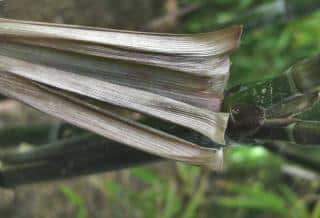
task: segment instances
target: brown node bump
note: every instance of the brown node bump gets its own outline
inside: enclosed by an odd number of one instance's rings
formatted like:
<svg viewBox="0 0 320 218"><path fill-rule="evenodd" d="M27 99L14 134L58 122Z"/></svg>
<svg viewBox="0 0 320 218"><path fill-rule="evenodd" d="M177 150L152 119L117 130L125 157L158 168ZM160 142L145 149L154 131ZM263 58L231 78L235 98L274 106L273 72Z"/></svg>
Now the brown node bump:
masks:
<svg viewBox="0 0 320 218"><path fill-rule="evenodd" d="M250 104L241 103L236 105L235 105L230 108L230 116L227 129L227 135L231 138L235 140L241 140L255 134L263 124L265 119L265 113L264 109L258 106Z"/></svg>

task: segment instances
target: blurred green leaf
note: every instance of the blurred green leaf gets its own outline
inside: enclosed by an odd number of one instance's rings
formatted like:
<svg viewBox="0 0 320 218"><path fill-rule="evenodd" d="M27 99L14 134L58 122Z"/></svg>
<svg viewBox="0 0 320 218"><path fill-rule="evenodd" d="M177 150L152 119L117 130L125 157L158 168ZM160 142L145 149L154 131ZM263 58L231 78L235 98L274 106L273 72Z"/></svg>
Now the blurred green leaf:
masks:
<svg viewBox="0 0 320 218"><path fill-rule="evenodd" d="M231 197L221 197L217 198L217 203L221 205L226 207L239 208L260 209L274 211L272 212L285 213L287 212L285 201L282 197L277 194L273 192L268 191L259 186L233 184L233 185L229 187L230 191L236 193L236 195Z"/></svg>
<svg viewBox="0 0 320 218"><path fill-rule="evenodd" d="M175 215L181 208L181 200L177 192L177 188L175 184L172 182L170 182L167 188L169 188L168 189L166 193L165 202L164 202L165 204L163 212L162 218L171 218L175 217Z"/></svg>
<svg viewBox="0 0 320 218"><path fill-rule="evenodd" d="M287 212L288 216L294 218L308 218L310 217L307 208L306 210L306 205L304 201L300 199L300 198L289 186L285 185L280 185L281 189L280 190L283 197L286 201L287 207L290 208Z"/></svg>
<svg viewBox="0 0 320 218"><path fill-rule="evenodd" d="M162 181L161 180L160 178L156 176L153 172L142 167L137 167L135 168L131 168L130 171L131 174L142 181L148 184L151 184L157 181L158 182Z"/></svg>
<svg viewBox="0 0 320 218"><path fill-rule="evenodd" d="M204 202L205 198L205 194L207 186L207 177L202 177L198 188L194 194L190 196L190 199L186 207L182 216L184 218L194 218L198 217L197 214L198 211L202 203Z"/></svg>
<svg viewBox="0 0 320 218"><path fill-rule="evenodd" d="M83 198L76 193L70 188L66 186L61 186L60 189L64 195L73 205L77 210L77 218L87 218L87 211L85 205L85 201L84 203Z"/></svg>
<svg viewBox="0 0 320 218"><path fill-rule="evenodd" d="M314 208L312 213L311 218L319 218L320 216L320 200L318 200Z"/></svg>
<svg viewBox="0 0 320 218"><path fill-rule="evenodd" d="M120 195L123 190L122 186L115 182L110 180L105 180L107 181L104 181L105 192L108 199L112 201L118 200L117 199Z"/></svg>
<svg viewBox="0 0 320 218"><path fill-rule="evenodd" d="M235 147L228 149L226 149L226 153L225 157L227 165L229 170L241 170L253 172L263 169L273 169L273 174L276 174L280 169L282 162L281 158L277 157L264 148L260 146L248 146L244 145L242 146Z"/></svg>

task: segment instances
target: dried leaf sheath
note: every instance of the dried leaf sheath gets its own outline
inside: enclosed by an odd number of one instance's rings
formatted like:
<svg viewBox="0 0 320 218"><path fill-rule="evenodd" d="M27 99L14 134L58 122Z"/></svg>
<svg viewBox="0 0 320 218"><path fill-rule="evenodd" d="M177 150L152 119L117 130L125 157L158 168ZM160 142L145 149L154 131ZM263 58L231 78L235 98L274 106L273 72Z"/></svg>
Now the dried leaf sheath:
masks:
<svg viewBox="0 0 320 218"><path fill-rule="evenodd" d="M0 53L5 56L8 56L31 62L53 67L60 69L66 69L77 73L84 74L114 83L121 85L132 87L162 95L181 101L215 111L219 111L221 97L216 94L221 87L224 87L224 80L218 85L219 78L213 77L210 78L197 76L157 67L148 66L134 63L103 58L60 51L54 49L42 48L38 46L25 45L18 43L14 43L4 39L0 44ZM216 85L214 89L211 87L214 80Z"/></svg>
<svg viewBox="0 0 320 218"><path fill-rule="evenodd" d="M95 56L138 63L151 66L155 66L197 75L210 77L216 74L224 74L229 72L229 54L232 50L208 56L186 55L178 54L180 55L161 53L142 52L140 51L119 49L98 44L86 42L72 41L68 40L52 39L37 38L36 43L33 38L20 38L11 37L10 41L20 42L29 45L36 45L49 48L54 48L59 50L75 52L81 54L87 54Z"/></svg>
<svg viewBox="0 0 320 218"><path fill-rule="evenodd" d="M65 120L73 124L92 131L111 139L162 157L169 158L176 160L183 161L193 164L207 166L213 169L220 168L222 159L221 154L218 150L210 149L206 149L198 146L191 143L158 131L146 127L119 117L113 114L104 112L84 104L79 104L81 101L74 102L70 96L70 98L57 94L60 91L47 91L52 88L41 88L44 86L5 72L0 72L0 92L8 96L16 99L32 106L42 111Z"/></svg>
<svg viewBox="0 0 320 218"><path fill-rule="evenodd" d="M206 110L165 97L151 93L128 87L118 85L92 77L71 72L59 70L41 65L37 65L27 62L3 56L0 56L0 69L10 73L55 87L106 102L122 107L128 108L134 110L172 122L195 130L203 134L219 144L224 144L224 134L228 119L228 115L223 113L217 113Z"/></svg>
<svg viewBox="0 0 320 218"><path fill-rule="evenodd" d="M24 36L32 38L62 39L93 43L130 50L154 53L160 53L178 55L211 56L226 53L231 51L238 46L239 41L239 37L241 33L241 27L237 26L232 27L215 32L190 35L162 34L127 31L109 29L67 25L32 22L3 19L0 19L0 33L9 36Z"/></svg>
<svg viewBox="0 0 320 218"><path fill-rule="evenodd" d="M121 108L125 108L162 119L194 130L206 136L216 143L224 144L224 135L229 114L219 113L225 87L229 74L230 61L228 56L238 45L242 27L237 26L210 33L189 35L160 34L110 30L112 29L93 28L0 19L0 70L4 72L1 76L4 87L0 87L0 93L13 97L49 114L62 118L69 122L130 146L165 157L201 165L206 165L206 160L210 162L211 151L188 142L113 115L110 108L98 109L89 102L94 101L105 102ZM130 132L129 136L123 136L126 132ZM65 110L58 110L61 106ZM11 84L6 81L13 80Z"/></svg>
<svg viewBox="0 0 320 218"><path fill-rule="evenodd" d="M214 32L201 34L187 35L161 34L123 31L108 29L73 26L30 22L0 19L0 37L29 45L35 45L50 48L55 48L64 51L71 51L76 53L107 58L113 60L120 60L147 66L151 66L162 68L162 72L157 69L149 69L153 74L167 72L181 72L201 76L203 81L207 81L207 84L211 87L200 87L204 93L209 93L221 97L223 93L225 84L228 78L229 68L230 64L228 55L236 48L238 47L241 30L241 26L235 26L222 30ZM139 75L137 71L130 72ZM172 76L171 80L178 76Z"/></svg>

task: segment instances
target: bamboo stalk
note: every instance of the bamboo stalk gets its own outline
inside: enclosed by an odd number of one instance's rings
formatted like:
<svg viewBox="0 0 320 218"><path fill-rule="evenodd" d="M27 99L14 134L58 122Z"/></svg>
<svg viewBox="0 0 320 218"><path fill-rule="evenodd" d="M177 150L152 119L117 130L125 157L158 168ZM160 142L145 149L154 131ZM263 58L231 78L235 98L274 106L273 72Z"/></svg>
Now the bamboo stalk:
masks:
<svg viewBox="0 0 320 218"><path fill-rule="evenodd" d="M273 152L280 155L284 158L294 163L299 164L316 172L320 172L319 161L314 160L304 156L304 155L298 153L292 149L290 149L290 143L286 142L276 141L271 141L265 142L267 141L261 141L261 143L264 147Z"/></svg>
<svg viewBox="0 0 320 218"><path fill-rule="evenodd" d="M256 135L252 136L256 139L284 141L292 143L303 146L318 146L320 143L320 122L316 121L291 120L292 122L284 126L275 126L273 127L263 126Z"/></svg>
<svg viewBox="0 0 320 218"><path fill-rule="evenodd" d="M315 140L317 133L315 128L308 128L299 125L304 122L289 119L313 108L319 101L319 96L320 84L318 78L319 70L320 56L316 56L299 62L288 69L285 73L274 78L266 81L251 83L231 90L227 95L224 102L223 111L232 113L228 130L229 136L238 139L244 138L254 143L255 138L264 139L275 139L305 144L308 143L314 144L318 142ZM297 122L300 124L293 128L297 135L300 130L302 134L309 134L310 139L305 138L293 139L291 135L292 133L290 124ZM245 111L249 108L256 108L256 110L249 109L250 112ZM247 126L242 132L240 128ZM256 114L255 111L261 111ZM234 117L239 119L233 119Z"/></svg>
<svg viewBox="0 0 320 218"><path fill-rule="evenodd" d="M301 95L316 95L320 88L319 78L319 71L320 55L314 57L308 58L295 64L284 73L276 77L266 81L256 82L251 83L244 85L233 92L231 91L226 97L224 103L224 110L227 111L239 102L244 103L256 105L260 106L266 109L270 108L277 104L280 104L284 102L289 102L295 97ZM308 97L305 97L305 100L308 100ZM271 117L273 116L269 115Z"/></svg>
<svg viewBox="0 0 320 218"><path fill-rule="evenodd" d="M89 133L56 142L38 147L32 148L31 150L23 152L15 151L2 157L0 169L0 186L9 187L13 187L24 184L56 180L95 173L116 170L160 160L160 158L146 153Z"/></svg>
<svg viewBox="0 0 320 218"><path fill-rule="evenodd" d="M3 128L0 129L0 154L2 150L3 149L10 148L17 145L23 142L31 144L39 144L48 143L50 139L50 133L54 125L50 124L38 124L40 125L24 126L10 126Z"/></svg>
<svg viewBox="0 0 320 218"><path fill-rule="evenodd" d="M292 76L292 79L295 85L295 88L301 92L304 93L319 92L320 90L320 85L319 81L320 77L319 75L320 67L320 55L314 57L306 59L296 64L289 69L286 73Z"/></svg>
<svg viewBox="0 0 320 218"><path fill-rule="evenodd" d="M309 110L313 108L315 104L319 102L320 97L318 93L311 93L309 94L301 94L295 95L286 99L279 103L271 106L266 109L266 117L269 118L279 118L292 117Z"/></svg>

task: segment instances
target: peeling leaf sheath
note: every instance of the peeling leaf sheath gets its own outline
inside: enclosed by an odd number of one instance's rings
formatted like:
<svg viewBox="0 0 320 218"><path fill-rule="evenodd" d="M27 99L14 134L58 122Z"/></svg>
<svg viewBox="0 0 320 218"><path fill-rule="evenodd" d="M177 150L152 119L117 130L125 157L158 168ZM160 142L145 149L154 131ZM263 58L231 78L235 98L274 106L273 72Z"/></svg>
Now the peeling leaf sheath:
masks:
<svg viewBox="0 0 320 218"><path fill-rule="evenodd" d="M201 78L205 82L206 87L201 87L202 91L208 90L210 94L221 98L229 75L229 71L230 63L228 54L238 47L240 37L242 30L242 26L235 26L214 32L189 35L161 34L112 30L112 29L95 28L66 25L21 21L4 19L0 19L0 37L3 41L7 40L26 44L58 49L63 52L70 51L78 54L82 54L107 58L110 61L120 60L138 64L142 66L149 74L160 75L173 71L200 76L191 83L179 83L190 85ZM147 66L155 66L163 70L150 69L148 70ZM185 99L184 102L190 103L192 100ZM173 81L180 76L172 76ZM198 105L207 105L204 101ZM163 87L162 89L171 89ZM200 101L199 97L196 101ZM131 71L124 71L128 73Z"/></svg>
<svg viewBox="0 0 320 218"><path fill-rule="evenodd" d="M148 52L181 55L206 56L211 56L229 52L238 47L239 41L239 37L242 31L240 26L235 26L225 29L209 33L204 33L189 35L163 34L116 30L110 29L86 27L78 26L55 24L42 23L22 21L4 19L0 19L0 34L4 34L10 36L21 36L41 38L47 38L71 40L94 43L110 46L113 46L125 49Z"/></svg>
<svg viewBox="0 0 320 218"><path fill-rule="evenodd" d="M79 73L79 69L97 77L104 78L110 82L155 93L202 108L212 111L219 111L224 89L229 76L229 53L238 47L242 29L240 25L209 33L188 35L162 34L127 31L121 31L109 29L76 26L0 19L0 30L1 50L5 50L4 56L8 56L9 42L15 46L25 46L24 50L20 50L20 59L31 58L26 61L40 61L44 64L54 66L63 65L67 68L74 68L75 73ZM47 49L51 53L40 52L40 47ZM81 55L85 56L81 59L76 59Z"/></svg>
<svg viewBox="0 0 320 218"><path fill-rule="evenodd" d="M4 38L13 42L19 42L28 45L35 45L47 48L54 48L61 51L67 51L82 54L90 55L98 57L102 57L115 60L122 60L145 65L159 67L167 69L179 71L200 76L208 77L216 75L222 76L228 74L230 65L229 56L230 52L211 56L201 56L179 55L158 53L144 52L120 49L115 48L88 42L84 42L65 40L38 38L35 39L22 36L9 37L4 35L4 36L0 34L0 37Z"/></svg>
<svg viewBox="0 0 320 218"><path fill-rule="evenodd" d="M180 161L184 161L193 164L206 166L212 169L216 169L221 167L222 156L219 150L203 148L191 143L175 137L116 116L117 115L104 113L84 105L79 104L67 98L52 93L33 82L3 71L0 74L0 92L5 95L14 98L27 104L37 109L81 127L97 133L103 136L153 154Z"/></svg>
<svg viewBox="0 0 320 218"><path fill-rule="evenodd" d="M212 112L204 109L199 108L162 96L128 87L118 85L103 81L90 77L43 66L30 63L0 55L0 69L10 73L55 87L89 97L119 106L131 109L175 123L192 129L205 135L215 142L221 144L225 144L224 138L224 134L227 124L228 118L228 114Z"/></svg>
<svg viewBox="0 0 320 218"><path fill-rule="evenodd" d="M12 57L30 62L44 65L88 75L117 84L131 87L153 92L162 95L197 106L203 107L208 104L207 109L215 111L219 110L220 103L216 106L211 104L207 101L214 103L221 100L222 92L224 90L225 82L229 75L218 75L211 77L201 77L161 68L141 65L123 61L113 60L59 51L49 48L41 48L37 46L25 45L15 42L5 40L0 43L0 54L6 56Z"/></svg>
<svg viewBox="0 0 320 218"><path fill-rule="evenodd" d="M188 35L162 34L137 32L56 24L0 19L0 68L5 72L47 85L98 100L160 118L192 129L208 137L213 141L220 144L224 144L224 135L228 118L227 114L212 112L219 110L230 68L229 53L238 47L242 26L235 26L218 31L208 33Z"/></svg>

